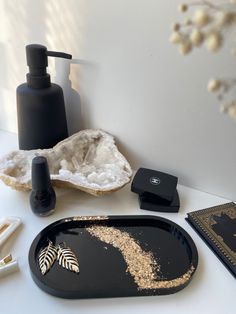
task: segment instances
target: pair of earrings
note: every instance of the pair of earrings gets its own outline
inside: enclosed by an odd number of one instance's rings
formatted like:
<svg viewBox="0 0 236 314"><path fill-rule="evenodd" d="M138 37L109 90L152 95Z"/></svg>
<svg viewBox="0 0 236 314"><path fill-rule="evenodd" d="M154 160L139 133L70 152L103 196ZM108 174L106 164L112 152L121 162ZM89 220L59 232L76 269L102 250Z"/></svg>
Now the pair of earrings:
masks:
<svg viewBox="0 0 236 314"><path fill-rule="evenodd" d="M79 263L77 258L73 251L68 247L66 247L64 243L62 243L56 246L53 245L52 241L49 240L49 242L47 246L43 249L42 250L39 255L38 260L39 265L42 275L45 275L51 268L56 260L58 261L59 265L66 269L76 273L79 273Z"/></svg>

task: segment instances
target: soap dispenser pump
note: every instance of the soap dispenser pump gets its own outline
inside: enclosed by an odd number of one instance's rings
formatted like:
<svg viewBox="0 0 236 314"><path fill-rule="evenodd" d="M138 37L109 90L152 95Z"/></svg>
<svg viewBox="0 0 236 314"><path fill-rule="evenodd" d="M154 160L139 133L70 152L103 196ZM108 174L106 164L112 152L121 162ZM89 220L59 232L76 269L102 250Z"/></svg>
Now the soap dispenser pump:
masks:
<svg viewBox="0 0 236 314"><path fill-rule="evenodd" d="M26 45L26 54L27 64L29 68L29 72L26 76L27 82L18 86L16 93L17 97L18 136L19 144L19 149L27 150L36 149L43 149L50 148L57 144L60 141L68 137L67 125L63 91L59 85L51 83L50 76L46 71L46 67L48 66L48 56L60 57L61 58L71 59L72 55L60 52L48 51L46 47L38 44Z"/></svg>

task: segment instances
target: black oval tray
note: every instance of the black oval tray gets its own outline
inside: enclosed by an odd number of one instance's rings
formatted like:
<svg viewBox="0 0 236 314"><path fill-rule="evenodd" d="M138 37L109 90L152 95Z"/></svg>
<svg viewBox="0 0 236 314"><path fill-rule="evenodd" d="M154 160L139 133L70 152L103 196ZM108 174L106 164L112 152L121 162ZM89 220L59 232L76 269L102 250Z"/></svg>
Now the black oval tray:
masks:
<svg viewBox="0 0 236 314"><path fill-rule="evenodd" d="M159 295L172 294L184 288L190 281L197 267L198 261L198 255L196 247L193 241L186 231L178 225L169 220L155 216L80 216L62 219L51 224L41 231L34 240L30 248L29 255L29 262L32 278L39 287L46 292L55 296L65 298L96 298ZM154 258L160 266L158 273L158 280L163 286L153 289L148 288L142 289L136 284L134 278L127 269L127 265L121 252L116 248L110 244L103 242L89 233L86 228L95 225L113 227L123 232L127 232L134 239L145 252L151 252ZM41 274L38 262L38 257L42 249L47 246L49 239L55 246L63 242L70 247L78 258L81 272L77 274L63 268L56 262L48 272L44 275ZM141 271L145 272L145 268Z"/></svg>

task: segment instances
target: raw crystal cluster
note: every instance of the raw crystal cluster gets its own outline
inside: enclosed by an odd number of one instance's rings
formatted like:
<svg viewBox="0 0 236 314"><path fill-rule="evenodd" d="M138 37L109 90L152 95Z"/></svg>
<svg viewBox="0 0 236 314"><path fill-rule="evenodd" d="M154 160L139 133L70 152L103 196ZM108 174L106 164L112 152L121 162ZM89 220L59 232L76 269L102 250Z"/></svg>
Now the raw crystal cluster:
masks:
<svg viewBox="0 0 236 314"><path fill-rule="evenodd" d="M52 183L57 186L76 188L97 196L105 194L119 189L130 181L132 174L131 167L125 158L118 150L113 137L109 134L101 130L95 130L90 129L81 131L62 141L51 149L25 151L21 150L11 152L0 159L0 179L8 185L18 190L31 190L31 165L32 159L36 156L43 156L47 158Z"/></svg>

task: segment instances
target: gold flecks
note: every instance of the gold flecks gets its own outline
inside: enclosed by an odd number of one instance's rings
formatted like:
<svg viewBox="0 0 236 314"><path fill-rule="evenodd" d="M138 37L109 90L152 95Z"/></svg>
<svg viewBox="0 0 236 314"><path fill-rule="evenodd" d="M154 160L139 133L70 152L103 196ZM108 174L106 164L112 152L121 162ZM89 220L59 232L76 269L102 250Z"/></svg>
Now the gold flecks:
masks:
<svg viewBox="0 0 236 314"><path fill-rule="evenodd" d="M98 220L105 220L109 219L108 216L76 216L71 218L67 218L63 221L65 222L78 221L92 221L96 222Z"/></svg>
<svg viewBox="0 0 236 314"><path fill-rule="evenodd" d="M129 272L140 289L164 289L177 287L182 285L189 281L190 278L195 269L193 266L184 274L182 276L172 280L161 280L158 276L158 271L160 274L160 266L154 258L152 252L145 252L140 246L135 239L130 236L127 232L121 231L113 227L110 227L94 225L95 226L87 227L86 229L91 235L96 237L100 240L106 243L111 245L116 248L120 251L127 265L127 272Z"/></svg>

